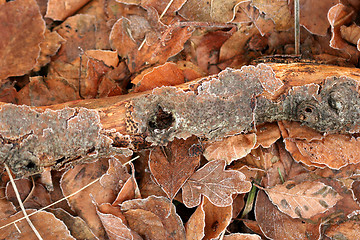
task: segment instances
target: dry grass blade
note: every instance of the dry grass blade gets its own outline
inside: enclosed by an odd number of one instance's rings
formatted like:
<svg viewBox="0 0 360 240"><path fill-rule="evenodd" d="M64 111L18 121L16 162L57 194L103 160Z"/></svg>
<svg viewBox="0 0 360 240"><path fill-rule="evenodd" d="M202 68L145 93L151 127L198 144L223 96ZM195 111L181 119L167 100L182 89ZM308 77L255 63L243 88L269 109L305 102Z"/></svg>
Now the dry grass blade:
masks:
<svg viewBox="0 0 360 240"><path fill-rule="evenodd" d="M23 204L19 193L11 172L7 165L7 164L4 163L4 165L10 179L10 181L12 185L18 201L20 207L24 215L24 217L33 231L37 237L37 238L41 240L43 239L40 234L35 227L29 218L29 216L26 212L25 208Z"/></svg>
<svg viewBox="0 0 360 240"><path fill-rule="evenodd" d="M16 220L12 222L7 224L0 227L0 229L2 229L6 227L16 223L33 215L48 208L61 202L77 194L93 184L100 180L100 178L98 178L88 184L77 191L53 203L38 210L30 214L26 215L26 217L23 217Z"/></svg>
<svg viewBox="0 0 360 240"><path fill-rule="evenodd" d="M174 0L170 0L170 1L162 13L159 18L160 19L163 17L170 7Z"/></svg>

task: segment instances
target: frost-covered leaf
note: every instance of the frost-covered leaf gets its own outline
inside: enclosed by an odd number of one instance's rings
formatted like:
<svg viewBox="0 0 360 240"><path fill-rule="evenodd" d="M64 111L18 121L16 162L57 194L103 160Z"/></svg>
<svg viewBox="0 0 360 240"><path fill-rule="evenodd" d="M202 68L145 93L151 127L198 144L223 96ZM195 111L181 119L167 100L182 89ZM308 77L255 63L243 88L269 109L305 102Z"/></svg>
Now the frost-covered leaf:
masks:
<svg viewBox="0 0 360 240"><path fill-rule="evenodd" d="M232 170L225 170L226 161L222 160L216 160L208 163L192 175L184 185L182 188L182 195L184 204L190 208L199 205L201 200L201 195L207 196L209 198L210 202L217 206L222 207L231 205L233 201L232 194L239 193L245 193L251 190L251 183L245 180L245 175L238 171Z"/></svg>
<svg viewBox="0 0 360 240"><path fill-rule="evenodd" d="M146 239L160 240L164 239L185 240L185 230L182 221L175 211L175 207L166 197L162 197L151 196L145 199L137 199L125 201L121 204L121 208L131 229L134 230Z"/></svg>
<svg viewBox="0 0 360 240"><path fill-rule="evenodd" d="M335 205L342 197L330 186L325 185L324 183L318 182L305 181L299 184L295 184L292 182L285 182L285 183L266 190L266 192L271 200L279 209L281 211L287 214L293 218L310 218L318 214L326 211Z"/></svg>
<svg viewBox="0 0 360 240"><path fill-rule="evenodd" d="M253 149L256 143L256 133L250 134L240 134L235 136L231 136L222 140L223 141L217 141L206 144L204 155L207 160L226 160L227 164L229 164L233 161L245 157Z"/></svg>
<svg viewBox="0 0 360 240"><path fill-rule="evenodd" d="M191 150L196 147L198 142L197 138L192 138L187 140L175 140L167 145L166 147L158 147L151 151L150 154L149 168L154 177L156 181L162 188L166 193L170 199L173 199L184 183L195 171L195 169L198 165L200 160L200 154L192 154Z"/></svg>

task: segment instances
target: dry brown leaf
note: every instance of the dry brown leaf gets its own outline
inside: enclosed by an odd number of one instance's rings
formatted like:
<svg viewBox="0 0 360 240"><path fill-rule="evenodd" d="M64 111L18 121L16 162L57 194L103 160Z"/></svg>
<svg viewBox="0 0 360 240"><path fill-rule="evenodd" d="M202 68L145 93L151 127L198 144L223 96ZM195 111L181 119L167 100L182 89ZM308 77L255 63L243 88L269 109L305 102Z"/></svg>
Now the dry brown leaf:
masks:
<svg viewBox="0 0 360 240"><path fill-rule="evenodd" d="M141 0L141 6L147 8L151 7L156 9L157 10L159 15L160 15L165 11L163 10L167 9L165 15L174 15L176 11L177 11L183 6L186 1L187 0L164 0L160 1L156 0ZM171 3L169 7L167 8L170 2Z"/></svg>
<svg viewBox="0 0 360 240"><path fill-rule="evenodd" d="M238 3L244 2L244 0L214 0L210 1L204 0L199 1L197 0L187 0L183 7L179 10L179 14L188 20L194 21L207 22L217 22L224 23L229 22L233 20L238 7Z"/></svg>
<svg viewBox="0 0 360 240"><path fill-rule="evenodd" d="M166 62L165 64L151 68L141 72L141 74L134 78L131 82L135 85L134 92L140 92L153 89L153 88L165 86L171 86L180 84L184 83L185 80L183 72L178 68L177 64L170 62Z"/></svg>
<svg viewBox="0 0 360 240"><path fill-rule="evenodd" d="M281 133L277 123L267 123L265 124L264 124L257 126L256 137L256 144L254 148L258 148L256 147L261 146L264 148L268 148L273 144L281 137Z"/></svg>
<svg viewBox="0 0 360 240"><path fill-rule="evenodd" d="M186 140L180 140L176 139L165 147L158 147L150 152L149 162L149 166L150 170L156 181L162 188L170 199L174 198L176 194L180 189L188 178L194 173L196 168L199 164L200 158L200 154L192 155L191 149L197 146L198 142L197 138L194 137Z"/></svg>
<svg viewBox="0 0 360 240"><path fill-rule="evenodd" d="M349 164L354 164L359 163L359 151L360 143L358 139L351 136L339 134L329 134L322 140L316 140L309 142L305 140L288 140L293 142L301 155L299 160L296 155L293 155L294 159L303 162L302 158L310 159L310 162L314 164L325 165L333 169L339 169ZM342 146L341 148L338 146Z"/></svg>
<svg viewBox="0 0 360 240"><path fill-rule="evenodd" d="M106 66L111 67L117 67L119 63L119 59L116 51L105 50L101 50L98 49L94 50L89 50L85 51L85 55L89 58L95 59L99 61L102 61Z"/></svg>
<svg viewBox="0 0 360 240"><path fill-rule="evenodd" d="M1 58L0 63L0 79L4 79L10 76L14 76L23 75L29 72L35 65L40 53L40 43L44 40L45 24L40 13L39 8L35 0L18 0L16 1L11 1L0 5L0 22L5 23L0 26L0 54Z"/></svg>
<svg viewBox="0 0 360 240"><path fill-rule="evenodd" d="M11 215L16 213L16 207L11 203L13 202L8 201L6 198L5 188L3 187L1 187L0 190L0 210L1 208L0 215L0 219L3 219L8 217Z"/></svg>
<svg viewBox="0 0 360 240"><path fill-rule="evenodd" d="M106 235L105 231L97 214L96 209L93 203L93 199L100 204L105 202L110 203L116 199L112 189L102 187L100 183L97 182L68 199L69 204L74 211L85 221L96 236L102 238ZM64 195L67 196L71 194L103 175L108 168L107 159L103 159L93 163L89 163L75 166L73 169L69 169L63 176L61 180L61 187Z"/></svg>
<svg viewBox="0 0 360 240"><path fill-rule="evenodd" d="M105 188L109 188L113 190L114 194L118 194L121 189L125 183L131 175L129 174L127 169L120 161L115 158L110 158L109 161L109 166L107 171L100 179L100 184Z"/></svg>
<svg viewBox="0 0 360 240"><path fill-rule="evenodd" d="M358 181L353 181L353 183L351 185L351 189L353 194L354 200L356 200L359 204L360 202L360 181L356 180Z"/></svg>
<svg viewBox="0 0 360 240"><path fill-rule="evenodd" d="M282 135L284 139L288 138L299 139L303 139L310 142L310 141L315 140L321 140L324 138L324 134L317 131L301 124L302 123L291 121L280 121L282 122L278 122Z"/></svg>
<svg viewBox="0 0 360 240"><path fill-rule="evenodd" d="M47 210L49 211L55 215L55 217L63 221L69 230L72 236L76 238L78 240L98 240L98 239L92 232L84 220L77 216L77 217L71 215L67 212L61 208L57 208L55 209L51 209Z"/></svg>
<svg viewBox="0 0 360 240"><path fill-rule="evenodd" d="M121 204L121 208L131 229L148 239L160 240L164 239L185 240L185 231L180 217L176 214L175 207L167 198L161 197L151 196L145 199L139 199L126 201Z"/></svg>
<svg viewBox="0 0 360 240"><path fill-rule="evenodd" d="M358 220L350 220L337 224L332 225L328 228L327 228L324 234L326 236L330 238L331 239L354 239L352 240L360 239L360 224Z"/></svg>
<svg viewBox="0 0 360 240"><path fill-rule="evenodd" d="M35 214L29 217L31 221L39 233L44 239L55 240L61 239L66 240L75 240L75 238L71 236L69 231L64 223L58 219L51 213L43 211L40 211ZM34 232L30 227L27 221L24 219L16 223L16 228L14 224L0 230L0 239L14 239L29 240L38 239ZM14 215L5 219L0 220L0 227L24 216L22 212L19 212ZM26 210L27 214L33 213L36 210Z"/></svg>
<svg viewBox="0 0 360 240"><path fill-rule="evenodd" d="M4 80L0 80L0 101L3 102L12 103L16 103L16 96L17 92L14 86L14 83L11 81L7 79L2 79Z"/></svg>
<svg viewBox="0 0 360 240"><path fill-rule="evenodd" d="M328 22L329 20L331 26L332 36L330 42L330 47L331 47L335 49L340 49L352 54L355 49L356 52L356 48L349 45L342 39L340 31L340 27L345 24L349 24L352 20L352 16L354 15L354 10L349 7L342 4L343 3L339 3L329 9L328 14Z"/></svg>
<svg viewBox="0 0 360 240"><path fill-rule="evenodd" d="M97 212L110 240L124 239L133 240L141 240L142 238L135 232L130 229L127 225L127 223L124 215L122 215L121 211L116 212L116 214L111 214L115 211L107 211L103 212L103 210L109 209L109 205L108 207L103 207L107 205L106 204L102 204L97 208Z"/></svg>
<svg viewBox="0 0 360 240"><path fill-rule="evenodd" d="M324 0L320 1L314 0L300 0L300 24L313 34L325 36L327 32L330 25L327 19L327 15L330 8L340 2L337 0Z"/></svg>
<svg viewBox="0 0 360 240"><path fill-rule="evenodd" d="M232 233L234 234L226 235L224 236L223 240L261 240L261 236L260 236L256 234L237 233Z"/></svg>
<svg viewBox="0 0 360 240"><path fill-rule="evenodd" d="M297 184L291 181L278 185L270 189L266 189L266 192L271 200L280 210L293 218L310 218L318 214L326 211L335 205L342 198L332 187L328 186L323 183L319 182L313 182L307 181Z"/></svg>
<svg viewBox="0 0 360 240"><path fill-rule="evenodd" d="M49 63L51 60L50 58L55 55L61 46L65 41L57 32L50 32L50 30L46 29L45 34L45 38L43 42L41 42L40 47L41 50L39 58L37 60L36 66L34 67L34 71L39 71L41 67L42 67Z"/></svg>
<svg viewBox="0 0 360 240"><path fill-rule="evenodd" d="M252 0L252 5L259 9L260 11L265 13L267 18L268 18L272 19L275 23L276 30L287 30L293 26L293 20L287 0Z"/></svg>
<svg viewBox="0 0 360 240"><path fill-rule="evenodd" d="M193 50L195 54L192 56L194 63L195 61L201 70L209 74L216 74L220 72L220 69L215 65L219 63L219 57L220 49L226 40L230 38L233 33L233 29L227 32L221 31L210 32L204 35L196 36L191 38L191 42L195 49Z"/></svg>
<svg viewBox="0 0 360 240"><path fill-rule="evenodd" d="M225 170L226 162L223 160L216 160L208 163L192 175L184 185L182 188L182 196L184 204L189 208L199 205L201 200L201 195L207 196L212 203L217 206L222 207L231 205L233 201L232 194L239 193L245 193L251 190L251 183L245 180L245 175L238 171L232 170Z"/></svg>
<svg viewBox="0 0 360 240"><path fill-rule="evenodd" d="M91 0L49 0L48 3L47 7L47 11L45 17L47 17L57 21L62 21L66 18L72 15L87 3Z"/></svg>
<svg viewBox="0 0 360 240"><path fill-rule="evenodd" d="M274 239L291 239L295 240L300 239L319 239L320 235L320 222L313 224L309 222L305 222L300 219L296 219L292 218L285 214L279 211L277 207L271 203L264 191L259 191L256 199L255 210L255 217L262 231L267 238Z"/></svg>
<svg viewBox="0 0 360 240"><path fill-rule="evenodd" d="M181 28L176 25L166 26L159 21L156 10L150 8L142 15L131 15L128 17L121 17L113 26L110 35L110 43L112 48L116 50L120 56L126 59L130 72L136 72L147 65L156 63L163 64L171 57L180 52L183 48L185 43L190 37L193 31L191 28Z"/></svg>
<svg viewBox="0 0 360 240"><path fill-rule="evenodd" d="M72 86L65 78L45 79L40 76L35 77L30 77L30 82L17 93L18 104L23 104L31 106L41 106L61 103L78 99L78 94L74 86ZM61 91L58 90L61 89Z"/></svg>
<svg viewBox="0 0 360 240"><path fill-rule="evenodd" d="M257 137L255 133L250 134L243 134L232 136L226 138L221 141L211 142L205 145L204 155L206 159L210 161L215 160L225 160L229 165L233 161L244 157L249 154L251 150L255 147Z"/></svg>
<svg viewBox="0 0 360 240"><path fill-rule="evenodd" d="M347 27L348 26L342 25L340 28L341 37L347 41L348 42L353 44L357 46L358 51L360 51L360 27L354 23L353 24Z"/></svg>
<svg viewBox="0 0 360 240"><path fill-rule="evenodd" d="M185 226L186 232L186 239L198 240L202 240L205 235L204 229L205 227L205 212L203 208L204 202L203 200L202 202L196 209L187 222Z"/></svg>
<svg viewBox="0 0 360 240"><path fill-rule="evenodd" d="M17 188L17 189L23 202L25 208L32 209L39 209L48 205L51 204L51 201L49 192L45 189L43 185L37 183L36 182L34 187L32 183L30 180L26 179L19 179L15 180L15 181ZM9 181L6 187L6 198L10 201L17 207L19 207L18 201L11 183ZM27 200L24 202L25 198Z"/></svg>
<svg viewBox="0 0 360 240"><path fill-rule="evenodd" d="M226 230L226 229L230 223L232 218L232 205L231 205L224 207L219 207L214 205L209 201L207 197L203 197L203 209L205 213L205 222L204 233L205 235L203 239L205 240L216 239L219 237L222 232Z"/></svg>

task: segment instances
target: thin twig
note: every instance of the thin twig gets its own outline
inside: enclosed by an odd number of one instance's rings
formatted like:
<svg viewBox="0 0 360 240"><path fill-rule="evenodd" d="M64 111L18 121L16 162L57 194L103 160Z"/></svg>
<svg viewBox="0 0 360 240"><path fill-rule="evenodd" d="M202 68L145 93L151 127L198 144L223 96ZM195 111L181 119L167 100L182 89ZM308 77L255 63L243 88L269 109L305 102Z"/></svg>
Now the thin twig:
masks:
<svg viewBox="0 0 360 240"><path fill-rule="evenodd" d="M32 183L32 187L30 192L24 200L23 203L27 202L29 200L33 193L35 189L35 185L36 187L34 180L34 179L31 175Z"/></svg>
<svg viewBox="0 0 360 240"><path fill-rule="evenodd" d="M19 205L24 215L24 217L35 234L39 240L43 240L43 239L31 221L28 214L26 212L25 208L23 204L19 193L15 182L12 176L12 174L6 163L4 163L4 165L8 174L11 183L14 189L15 194L17 198Z"/></svg>
<svg viewBox="0 0 360 240"><path fill-rule="evenodd" d="M93 184L100 180L100 178L97 178L97 179L91 182L83 187L77 191L55 202L38 210L27 215L28 218L29 217L52 206L57 204L73 196L82 191ZM2 229L10 225L20 221L26 218L26 217L22 217L12 222L7 224L0 227L0 229Z"/></svg>
<svg viewBox="0 0 360 240"><path fill-rule="evenodd" d="M294 0L294 20L295 38L295 55L300 55L300 30L299 15L300 13L299 0Z"/></svg>

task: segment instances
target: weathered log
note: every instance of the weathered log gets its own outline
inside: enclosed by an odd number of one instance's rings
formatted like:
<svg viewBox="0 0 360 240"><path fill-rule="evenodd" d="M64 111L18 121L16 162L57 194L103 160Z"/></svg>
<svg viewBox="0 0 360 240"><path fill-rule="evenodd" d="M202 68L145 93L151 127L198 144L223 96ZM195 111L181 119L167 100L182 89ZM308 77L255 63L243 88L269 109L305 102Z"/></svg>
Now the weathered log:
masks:
<svg viewBox="0 0 360 240"><path fill-rule="evenodd" d="M256 66L247 66L237 70L227 69L216 75L200 79L175 87L163 87L146 92L101 99L84 100L43 107L31 107L0 103L0 161L7 163L18 177L42 172L44 168L50 167L56 169L78 162L116 154L130 155L132 152L155 145L164 145L175 138L187 138L194 135L212 140L226 137L231 135L256 131L257 124L282 120L299 121L312 128L322 132L359 133L360 101L358 86L360 79L360 69L312 64L295 63L293 64L260 64Z"/></svg>

